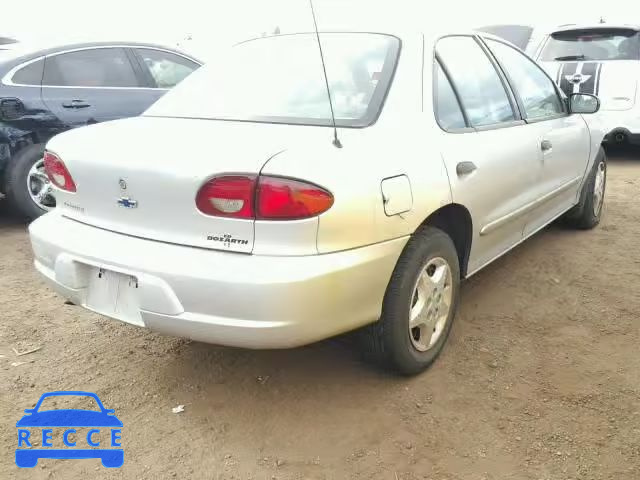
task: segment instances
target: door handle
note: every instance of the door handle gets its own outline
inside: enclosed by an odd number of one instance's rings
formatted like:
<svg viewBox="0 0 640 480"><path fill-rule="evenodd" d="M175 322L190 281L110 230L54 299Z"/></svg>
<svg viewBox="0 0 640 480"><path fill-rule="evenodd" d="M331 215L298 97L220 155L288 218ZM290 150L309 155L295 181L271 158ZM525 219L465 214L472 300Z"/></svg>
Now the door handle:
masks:
<svg viewBox="0 0 640 480"><path fill-rule="evenodd" d="M477 167L473 162L469 161L464 161L466 162L461 162L457 164L456 168L456 172L458 176L462 176L467 175L471 173L477 169Z"/></svg>
<svg viewBox="0 0 640 480"><path fill-rule="evenodd" d="M548 140L543 140L541 143L540 147L543 152L547 152L551 150L552 150L552 142Z"/></svg>
<svg viewBox="0 0 640 480"><path fill-rule="evenodd" d="M74 101L62 103L63 108L78 109L87 108L91 106L90 104L83 100L72 100Z"/></svg>

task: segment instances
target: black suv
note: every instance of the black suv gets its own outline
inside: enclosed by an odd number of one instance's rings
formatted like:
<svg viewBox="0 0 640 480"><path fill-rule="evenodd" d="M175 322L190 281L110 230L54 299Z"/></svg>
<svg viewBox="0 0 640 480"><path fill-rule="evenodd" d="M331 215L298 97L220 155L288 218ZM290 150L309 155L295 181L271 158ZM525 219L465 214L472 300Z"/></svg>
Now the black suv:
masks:
<svg viewBox="0 0 640 480"><path fill-rule="evenodd" d="M98 42L68 45L44 49L31 48L20 43L0 45L0 190L18 213L28 218L35 218L55 206L48 178L44 172L42 157L45 143L53 136L68 129L104 121L139 115L166 92L199 67L200 62L184 54L164 47L148 44L113 42Z"/></svg>

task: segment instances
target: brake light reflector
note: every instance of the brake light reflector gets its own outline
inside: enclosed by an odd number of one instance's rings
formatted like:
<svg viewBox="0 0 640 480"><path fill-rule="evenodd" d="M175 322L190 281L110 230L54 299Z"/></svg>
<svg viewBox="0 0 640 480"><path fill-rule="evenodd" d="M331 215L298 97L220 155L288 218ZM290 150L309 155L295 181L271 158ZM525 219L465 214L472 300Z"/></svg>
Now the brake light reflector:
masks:
<svg viewBox="0 0 640 480"><path fill-rule="evenodd" d="M256 218L268 220L291 220L307 218L316 216L328 210L333 204L333 196L327 191L318 186L298 180L276 177L263 176L259 177L256 205Z"/></svg>
<svg viewBox="0 0 640 480"><path fill-rule="evenodd" d="M250 174L225 174L213 178L205 183L198 192L196 198L196 205L199 211L207 215L243 219L272 220L295 220L313 217L325 212L332 206L334 200L332 194L319 186L301 180L270 176L257 176Z"/></svg>
<svg viewBox="0 0 640 480"><path fill-rule="evenodd" d="M76 185L70 173L62 160L58 156L51 152L45 150L44 157L44 166L47 176L54 185L63 190L70 192L76 192Z"/></svg>
<svg viewBox="0 0 640 480"><path fill-rule="evenodd" d="M252 219L254 216L254 210L253 205L254 201L255 181L255 176L249 175L226 175L213 178L204 184L200 189L196 197L196 204L198 209L205 214L215 216Z"/></svg>

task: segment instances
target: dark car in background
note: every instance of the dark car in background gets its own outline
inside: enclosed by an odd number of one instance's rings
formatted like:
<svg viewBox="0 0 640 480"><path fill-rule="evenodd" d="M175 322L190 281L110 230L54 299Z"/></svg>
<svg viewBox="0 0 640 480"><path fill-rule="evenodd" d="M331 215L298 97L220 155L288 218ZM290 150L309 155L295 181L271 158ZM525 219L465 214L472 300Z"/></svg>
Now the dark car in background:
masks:
<svg viewBox="0 0 640 480"><path fill-rule="evenodd" d="M202 65L199 61L181 52L157 45L127 42L95 42L44 48L32 47L18 42L0 46L0 189L15 212L28 218L35 218L55 206L49 181L44 171L43 153L45 144L52 136L69 129L100 122L139 115L170 89Z"/></svg>

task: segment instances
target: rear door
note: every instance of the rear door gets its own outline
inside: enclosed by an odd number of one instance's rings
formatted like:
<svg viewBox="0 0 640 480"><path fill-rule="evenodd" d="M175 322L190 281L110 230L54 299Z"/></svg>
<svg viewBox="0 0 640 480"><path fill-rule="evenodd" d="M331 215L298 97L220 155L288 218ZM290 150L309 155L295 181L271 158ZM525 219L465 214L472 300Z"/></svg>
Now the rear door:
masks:
<svg viewBox="0 0 640 480"><path fill-rule="evenodd" d="M468 269L471 274L522 240L528 206L536 200L535 179L539 171L539 153L536 135L520 117L515 101L502 74L477 40L471 36L453 36L441 39L436 46L437 61L435 68L435 111L438 122L443 130L441 150L451 183L453 202L467 206L473 219L474 235Z"/></svg>
<svg viewBox="0 0 640 480"><path fill-rule="evenodd" d="M142 94L145 89L144 81L138 74L125 48L121 47L101 47L76 50L50 55L45 60L42 93L43 100L51 111L64 123L71 128L120 118L136 116L142 113L152 103Z"/></svg>
<svg viewBox="0 0 640 480"><path fill-rule="evenodd" d="M536 194L535 207L529 212L525 235L533 233L570 208L577 200L579 188L588 162L590 150L590 136L586 123L580 115L569 115L565 103L552 79L534 62L519 51L507 44L493 39L485 39L485 43L490 49L502 68L516 96L520 110L530 130L537 140L538 146L539 169L533 189Z"/></svg>

